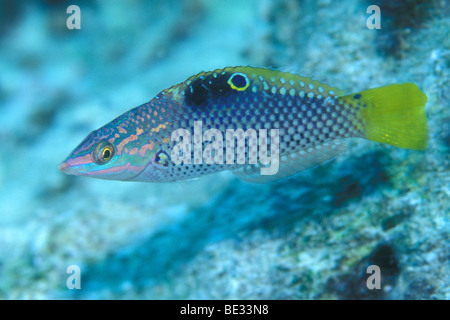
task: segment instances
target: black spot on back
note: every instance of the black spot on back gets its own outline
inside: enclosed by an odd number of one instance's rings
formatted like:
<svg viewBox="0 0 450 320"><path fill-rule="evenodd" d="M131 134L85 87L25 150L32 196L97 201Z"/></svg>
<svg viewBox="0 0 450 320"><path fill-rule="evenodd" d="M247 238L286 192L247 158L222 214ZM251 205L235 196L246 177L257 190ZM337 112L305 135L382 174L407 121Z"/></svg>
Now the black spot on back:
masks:
<svg viewBox="0 0 450 320"><path fill-rule="evenodd" d="M185 90L185 101L186 105L202 109L217 102L220 98L230 94L234 91L227 82L230 76L229 72L224 74L218 74L217 78L212 75L199 77L193 81Z"/></svg>
<svg viewBox="0 0 450 320"><path fill-rule="evenodd" d="M361 98L361 94L355 94L353 98L356 99L360 99Z"/></svg>

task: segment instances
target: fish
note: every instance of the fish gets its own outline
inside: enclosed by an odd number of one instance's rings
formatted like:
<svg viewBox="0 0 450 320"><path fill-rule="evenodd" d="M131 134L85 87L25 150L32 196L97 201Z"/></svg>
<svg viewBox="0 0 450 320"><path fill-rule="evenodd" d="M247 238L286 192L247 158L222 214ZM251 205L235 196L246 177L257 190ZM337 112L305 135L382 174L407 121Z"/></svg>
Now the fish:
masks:
<svg viewBox="0 0 450 320"><path fill-rule="evenodd" d="M397 83L349 94L335 87L307 77L274 69L245 66L238 66L197 73L184 81L162 91L149 101L126 112L88 135L69 155L59 168L63 173L110 180L154 182L169 182L193 179L208 174L229 170L243 180L252 183L266 183L286 178L330 160L348 150L348 140L355 138L361 138L402 148L425 151L428 141L428 128L425 107L428 98L415 83ZM255 150L261 157L254 158ZM239 146L239 139L245 142Z"/></svg>

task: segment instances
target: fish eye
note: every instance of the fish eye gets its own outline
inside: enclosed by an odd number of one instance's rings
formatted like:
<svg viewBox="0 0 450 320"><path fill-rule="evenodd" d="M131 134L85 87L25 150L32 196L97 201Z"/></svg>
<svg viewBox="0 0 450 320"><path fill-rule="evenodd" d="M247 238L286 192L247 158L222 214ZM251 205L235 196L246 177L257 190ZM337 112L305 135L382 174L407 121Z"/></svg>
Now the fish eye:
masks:
<svg viewBox="0 0 450 320"><path fill-rule="evenodd" d="M231 87L231 88L236 90L238 91L242 91L246 89L250 84L250 82L247 76L248 75L246 75L242 73L236 73L232 74L228 81L228 83Z"/></svg>
<svg viewBox="0 0 450 320"><path fill-rule="evenodd" d="M98 143L94 149L92 155L93 159L98 165L102 165L107 163L107 162L111 160L115 153L115 149L113 145L110 143L106 141L101 141L103 142Z"/></svg>

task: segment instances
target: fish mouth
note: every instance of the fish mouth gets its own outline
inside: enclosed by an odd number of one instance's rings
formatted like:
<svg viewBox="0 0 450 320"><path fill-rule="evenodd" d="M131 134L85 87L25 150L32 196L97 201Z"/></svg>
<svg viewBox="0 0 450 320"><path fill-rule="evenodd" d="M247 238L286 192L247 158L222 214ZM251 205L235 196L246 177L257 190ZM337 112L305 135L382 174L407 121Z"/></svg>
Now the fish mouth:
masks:
<svg viewBox="0 0 450 320"><path fill-rule="evenodd" d="M112 180L131 181L142 173L148 165L141 165L142 169L136 173L129 171L129 163L119 166L107 169L105 169L111 172L103 172L106 170L100 170L88 171L78 166L74 166L71 163L72 159L70 159L65 161L59 166L59 170L65 174L79 176L86 176L99 179L108 180ZM126 170L122 172L123 168Z"/></svg>
<svg viewBox="0 0 450 320"><path fill-rule="evenodd" d="M90 154L83 155L79 156L73 156L73 152L60 164L59 168L63 173L71 175L86 175L86 168L83 168L84 165L88 165L92 163L92 159Z"/></svg>
<svg viewBox="0 0 450 320"><path fill-rule="evenodd" d="M81 175L81 173L77 170L70 166L67 161L65 161L59 166L59 170L64 173L70 175Z"/></svg>
<svg viewBox="0 0 450 320"><path fill-rule="evenodd" d="M68 162L64 162L59 166L59 170L63 172L64 174L65 172L65 170L70 167L69 166L67 163Z"/></svg>

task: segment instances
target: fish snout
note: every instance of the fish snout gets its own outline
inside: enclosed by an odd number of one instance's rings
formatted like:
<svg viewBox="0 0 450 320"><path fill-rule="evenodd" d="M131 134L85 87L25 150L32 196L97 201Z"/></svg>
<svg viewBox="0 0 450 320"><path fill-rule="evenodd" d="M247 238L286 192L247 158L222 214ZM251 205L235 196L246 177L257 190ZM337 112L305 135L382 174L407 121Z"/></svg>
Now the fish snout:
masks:
<svg viewBox="0 0 450 320"><path fill-rule="evenodd" d="M68 162L66 161L59 166L59 170L64 173L70 175L78 175L80 174L77 170L70 166Z"/></svg>

